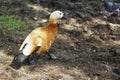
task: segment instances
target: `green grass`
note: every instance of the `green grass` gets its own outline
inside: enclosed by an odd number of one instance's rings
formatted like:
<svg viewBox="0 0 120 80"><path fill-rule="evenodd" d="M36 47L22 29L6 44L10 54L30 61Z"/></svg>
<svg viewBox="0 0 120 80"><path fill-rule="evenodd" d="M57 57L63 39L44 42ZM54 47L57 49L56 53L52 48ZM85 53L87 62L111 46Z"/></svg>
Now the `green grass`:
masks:
<svg viewBox="0 0 120 80"><path fill-rule="evenodd" d="M28 29L27 23L21 20L16 18L15 16L8 15L6 16L0 16L0 30L2 30L2 33L6 34L7 33L13 33L11 34L15 33L14 34L18 33L22 32L21 33Z"/></svg>

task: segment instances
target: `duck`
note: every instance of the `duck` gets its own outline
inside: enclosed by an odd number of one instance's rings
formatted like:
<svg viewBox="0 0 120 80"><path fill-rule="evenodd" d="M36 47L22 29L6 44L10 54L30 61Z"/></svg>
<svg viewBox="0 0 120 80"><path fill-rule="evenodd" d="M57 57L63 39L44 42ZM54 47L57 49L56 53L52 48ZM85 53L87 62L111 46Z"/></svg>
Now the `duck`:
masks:
<svg viewBox="0 0 120 80"><path fill-rule="evenodd" d="M58 25L61 20L63 19L67 19L67 18L62 11L57 10L51 13L48 21L48 25L41 27L36 28L33 30L28 35L23 42L20 48L19 49L19 54L15 55L10 65L13 68L17 70L20 69L26 60L31 64L34 64L35 62L34 60L29 57L34 54L37 50L38 53L46 53L49 57L49 58L54 60L58 58L57 57L53 55L50 54L49 50L51 46L55 40L57 33L58 29Z"/></svg>

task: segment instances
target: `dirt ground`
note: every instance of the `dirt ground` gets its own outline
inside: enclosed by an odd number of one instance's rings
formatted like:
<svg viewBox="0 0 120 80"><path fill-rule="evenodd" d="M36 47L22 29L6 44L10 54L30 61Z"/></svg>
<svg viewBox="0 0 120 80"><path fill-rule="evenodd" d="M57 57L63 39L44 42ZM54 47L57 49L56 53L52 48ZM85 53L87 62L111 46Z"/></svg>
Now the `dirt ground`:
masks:
<svg viewBox="0 0 120 80"><path fill-rule="evenodd" d="M29 26L29 30L27 31L26 31L25 35L13 35L9 34L5 35L0 34L0 80L120 80L120 17L115 16L107 17L100 13L102 12L100 11L104 11L104 7L101 1L99 0L44 0L23 0L25 1L19 0L2 0L4 1L0 1L0 15L14 15L19 16L20 19L27 22ZM38 54L34 56L34 58L37 63L34 65L24 65L21 69L17 70L12 69L9 65L11 62L15 54L17 54L19 48L25 38L30 31L36 27L46 25L50 12L54 11L55 10L60 10L64 12L69 18L68 20L63 20L59 26L59 28L57 36L55 41L50 50L50 52L58 57L58 60L49 60L46 54Z"/></svg>

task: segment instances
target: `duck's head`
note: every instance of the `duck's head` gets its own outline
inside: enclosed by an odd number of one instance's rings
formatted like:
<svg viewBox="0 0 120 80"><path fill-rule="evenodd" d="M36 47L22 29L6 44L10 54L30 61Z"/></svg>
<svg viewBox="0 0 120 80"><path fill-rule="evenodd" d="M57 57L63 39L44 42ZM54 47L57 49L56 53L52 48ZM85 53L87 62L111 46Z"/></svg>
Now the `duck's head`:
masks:
<svg viewBox="0 0 120 80"><path fill-rule="evenodd" d="M61 19L67 19L66 15L65 17L64 14L64 13L60 11L57 10L57 11L52 12L50 16L49 21L51 23L57 24Z"/></svg>

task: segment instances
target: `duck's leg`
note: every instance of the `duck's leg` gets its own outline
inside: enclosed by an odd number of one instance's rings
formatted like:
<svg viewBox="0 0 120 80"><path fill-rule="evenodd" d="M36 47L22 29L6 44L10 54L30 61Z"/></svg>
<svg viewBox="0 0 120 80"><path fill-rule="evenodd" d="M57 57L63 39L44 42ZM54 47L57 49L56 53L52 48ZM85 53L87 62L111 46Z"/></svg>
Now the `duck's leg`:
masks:
<svg viewBox="0 0 120 80"><path fill-rule="evenodd" d="M28 57L26 61L27 61L28 64L32 65L36 64L35 59L34 61L33 57L34 56L36 52L36 50L37 52L40 47L39 45L34 52L33 53L33 54L32 54Z"/></svg>
<svg viewBox="0 0 120 80"><path fill-rule="evenodd" d="M48 55L49 59L54 60L55 60L59 57L54 56L56 55L51 54L48 52L45 53Z"/></svg>
<svg viewBox="0 0 120 80"><path fill-rule="evenodd" d="M34 59L33 60L32 56L30 56L26 59L26 63L30 65L35 65L36 63Z"/></svg>

